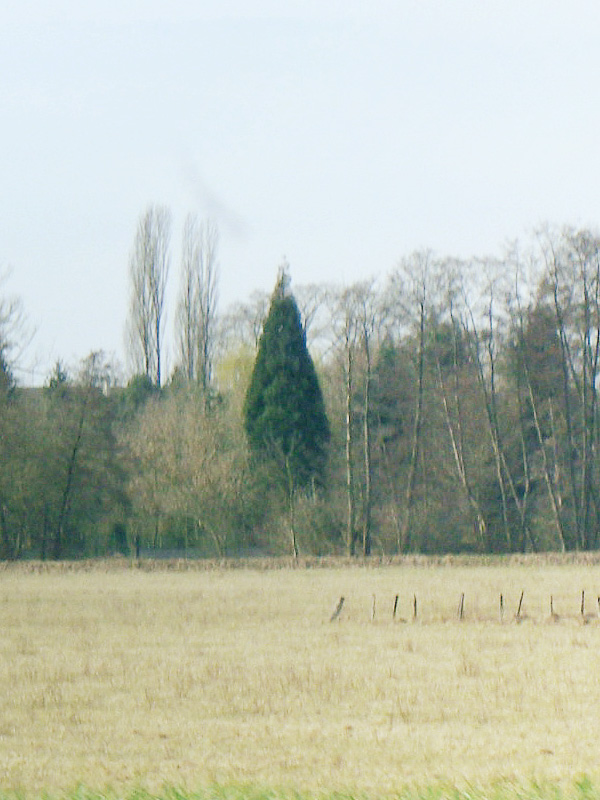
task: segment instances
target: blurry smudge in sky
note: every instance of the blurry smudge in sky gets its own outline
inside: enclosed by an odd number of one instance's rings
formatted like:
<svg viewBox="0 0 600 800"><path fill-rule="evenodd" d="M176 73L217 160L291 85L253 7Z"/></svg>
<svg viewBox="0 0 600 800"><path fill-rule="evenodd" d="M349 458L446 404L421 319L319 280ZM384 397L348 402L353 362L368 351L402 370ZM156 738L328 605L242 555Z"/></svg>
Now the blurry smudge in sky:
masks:
<svg viewBox="0 0 600 800"><path fill-rule="evenodd" d="M238 242L245 240L247 233L247 226L242 216L214 191L203 178L200 168L189 156L182 161L181 170L185 185L192 195L195 202L201 210L203 215L216 223L219 228Z"/></svg>

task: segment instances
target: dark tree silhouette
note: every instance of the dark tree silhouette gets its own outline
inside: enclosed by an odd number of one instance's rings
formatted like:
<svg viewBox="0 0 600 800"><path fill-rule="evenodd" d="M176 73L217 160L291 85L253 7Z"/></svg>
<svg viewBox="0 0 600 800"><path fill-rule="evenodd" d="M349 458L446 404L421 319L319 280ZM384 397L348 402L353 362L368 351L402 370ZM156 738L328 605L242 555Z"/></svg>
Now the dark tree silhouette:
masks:
<svg viewBox="0 0 600 800"><path fill-rule="evenodd" d="M256 461L276 463L284 479L288 496L293 549L296 556L297 550L293 516L295 490L321 481L326 459L326 446L330 433L322 395L314 365L306 346L306 337L297 305L288 288L289 279L282 269L273 293L269 312L264 324L251 379L244 403L244 424L251 452Z"/></svg>

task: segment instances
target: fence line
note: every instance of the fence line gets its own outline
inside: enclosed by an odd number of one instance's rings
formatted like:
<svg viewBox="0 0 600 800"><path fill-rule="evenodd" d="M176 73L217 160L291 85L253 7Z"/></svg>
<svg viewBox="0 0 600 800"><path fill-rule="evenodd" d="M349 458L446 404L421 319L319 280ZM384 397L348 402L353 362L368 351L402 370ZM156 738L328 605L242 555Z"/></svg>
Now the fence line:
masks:
<svg viewBox="0 0 600 800"><path fill-rule="evenodd" d="M454 618L461 623L470 621L475 622L491 622L495 619L501 624L509 622L519 624L526 621L539 622L576 622L580 624L600 623L600 594L596 599L596 606L593 612L586 612L586 597L585 590L581 590L581 597L578 610L570 614L558 614L554 607L554 594L549 595L549 612L546 617L542 611L540 616L534 617L530 616L525 609L525 590L522 590L514 614L508 615L505 594L500 592L499 599L499 612L498 617L486 617L474 612L469 613L467 595L464 591L460 593L457 610ZM391 612L382 611L377 615L377 608L385 609L388 605L383 602L378 605L377 596L374 592L371 597L368 619L373 623L379 620L390 620L394 623L407 623L409 618L400 616L401 594L396 593L390 606ZM340 596L328 621L333 622L344 617L343 610L347 612L351 599L347 604L345 596ZM412 623L425 621L418 613L419 605L416 593L412 597ZM429 622L449 622L453 616L449 614L440 618L434 618Z"/></svg>

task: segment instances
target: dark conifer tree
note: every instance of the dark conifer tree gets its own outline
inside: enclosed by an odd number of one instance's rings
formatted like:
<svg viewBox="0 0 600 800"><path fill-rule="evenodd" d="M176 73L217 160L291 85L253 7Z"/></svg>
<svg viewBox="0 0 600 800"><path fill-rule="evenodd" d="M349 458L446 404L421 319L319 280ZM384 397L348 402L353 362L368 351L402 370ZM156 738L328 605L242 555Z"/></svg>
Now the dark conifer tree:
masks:
<svg viewBox="0 0 600 800"><path fill-rule="evenodd" d="M6 359L0 347L0 405L8 401L12 396L15 386L14 376Z"/></svg>
<svg viewBox="0 0 600 800"><path fill-rule="evenodd" d="M244 407L244 421L251 452L257 459L282 461L294 487L306 486L313 481L318 483L322 477L326 455L326 447L329 437L329 426L322 395L315 369L306 345L306 337L297 305L288 289L289 279L282 269L279 275L263 330Z"/></svg>

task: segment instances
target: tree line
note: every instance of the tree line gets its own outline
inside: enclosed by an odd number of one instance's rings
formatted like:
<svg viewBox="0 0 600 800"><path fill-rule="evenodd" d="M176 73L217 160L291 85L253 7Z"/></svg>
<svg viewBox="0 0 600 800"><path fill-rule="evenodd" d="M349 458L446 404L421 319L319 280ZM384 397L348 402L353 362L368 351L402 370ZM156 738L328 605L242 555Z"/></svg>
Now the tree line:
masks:
<svg viewBox="0 0 600 800"><path fill-rule="evenodd" d="M600 488L598 478L598 376L600 349L600 237L591 229L545 228L496 257L460 259L437 256L425 249L404 257L388 275L347 285L291 286L288 266L281 269L272 295L255 293L248 301L220 312L218 305L218 231L213 224L190 217L184 226L175 321L176 364L166 376L163 349L166 288L170 267L170 217L167 210L151 206L140 219L130 259L130 307L126 326L131 367L127 381L102 353L93 353L74 368L57 363L42 388L23 387L13 379L20 345L22 308L8 297L0 297L0 558L69 558L134 552L221 557L252 554L491 553L597 549L600 543Z"/></svg>

